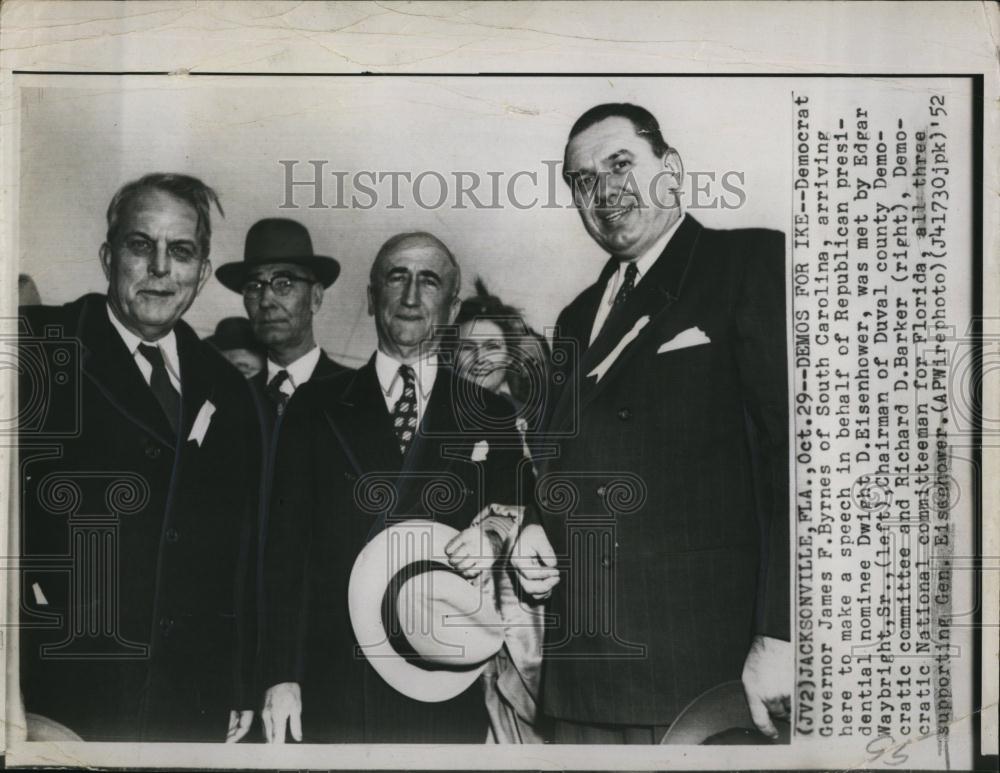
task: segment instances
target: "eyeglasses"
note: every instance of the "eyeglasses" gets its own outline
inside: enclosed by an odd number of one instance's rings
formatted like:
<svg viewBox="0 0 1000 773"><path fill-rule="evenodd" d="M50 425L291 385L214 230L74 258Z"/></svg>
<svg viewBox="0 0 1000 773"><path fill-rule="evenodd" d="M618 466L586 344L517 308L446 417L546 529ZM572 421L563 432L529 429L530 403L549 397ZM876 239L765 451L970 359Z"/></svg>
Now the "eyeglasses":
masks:
<svg viewBox="0 0 1000 773"><path fill-rule="evenodd" d="M303 277L293 276L279 275L266 280L260 279L247 282L242 288L242 292L245 297L257 299L263 296L265 286L269 286L275 295L281 297L287 296L291 291L295 282L302 282L310 285L314 281Z"/></svg>

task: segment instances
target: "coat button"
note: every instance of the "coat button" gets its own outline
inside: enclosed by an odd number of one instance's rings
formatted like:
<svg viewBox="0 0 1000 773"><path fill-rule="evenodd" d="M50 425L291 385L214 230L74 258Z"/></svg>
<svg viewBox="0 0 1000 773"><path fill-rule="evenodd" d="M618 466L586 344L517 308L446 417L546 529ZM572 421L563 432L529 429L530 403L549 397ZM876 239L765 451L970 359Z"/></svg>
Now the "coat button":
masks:
<svg viewBox="0 0 1000 773"><path fill-rule="evenodd" d="M165 637L169 635L174 625L174 619L167 617L160 618L159 625L162 633Z"/></svg>
<svg viewBox="0 0 1000 773"><path fill-rule="evenodd" d="M632 412L630 408L624 407L619 409L617 413L618 418L623 421L629 420L632 416Z"/></svg>
<svg viewBox="0 0 1000 773"><path fill-rule="evenodd" d="M173 528L168 528L165 534L167 541L171 543L176 543L179 539L179 532Z"/></svg>
<svg viewBox="0 0 1000 773"><path fill-rule="evenodd" d="M159 447L153 446L147 446L145 450L145 454L148 458L152 459L156 459L160 457L161 451Z"/></svg>

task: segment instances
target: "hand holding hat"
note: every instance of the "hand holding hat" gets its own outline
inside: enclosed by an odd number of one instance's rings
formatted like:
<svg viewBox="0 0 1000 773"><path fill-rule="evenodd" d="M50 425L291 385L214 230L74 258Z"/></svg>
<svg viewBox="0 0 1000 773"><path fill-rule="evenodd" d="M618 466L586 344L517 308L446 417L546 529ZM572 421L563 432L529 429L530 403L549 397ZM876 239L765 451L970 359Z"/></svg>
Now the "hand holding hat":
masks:
<svg viewBox="0 0 1000 773"><path fill-rule="evenodd" d="M425 702L440 702L457 696L477 680L489 659L503 647L504 626L496 605L491 582L472 584L450 568L446 548L460 533L444 524L420 519L413 519L387 527L367 544L354 563L348 590L348 608L357 643L369 662L389 685L408 697Z"/></svg>

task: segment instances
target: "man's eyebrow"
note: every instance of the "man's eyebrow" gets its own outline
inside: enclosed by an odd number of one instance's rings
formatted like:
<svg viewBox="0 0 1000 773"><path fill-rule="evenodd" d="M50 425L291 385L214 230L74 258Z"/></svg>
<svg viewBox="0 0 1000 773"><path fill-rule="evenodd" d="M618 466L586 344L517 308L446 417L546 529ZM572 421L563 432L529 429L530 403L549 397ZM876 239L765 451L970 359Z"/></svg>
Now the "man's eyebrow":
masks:
<svg viewBox="0 0 1000 773"><path fill-rule="evenodd" d="M605 161L613 161L621 157L626 156L631 158L635 155L629 150L623 148L613 153L606 157Z"/></svg>
<svg viewBox="0 0 1000 773"><path fill-rule="evenodd" d="M418 277L433 278L439 281L441 280L441 276L436 272L430 269L423 269L418 272Z"/></svg>

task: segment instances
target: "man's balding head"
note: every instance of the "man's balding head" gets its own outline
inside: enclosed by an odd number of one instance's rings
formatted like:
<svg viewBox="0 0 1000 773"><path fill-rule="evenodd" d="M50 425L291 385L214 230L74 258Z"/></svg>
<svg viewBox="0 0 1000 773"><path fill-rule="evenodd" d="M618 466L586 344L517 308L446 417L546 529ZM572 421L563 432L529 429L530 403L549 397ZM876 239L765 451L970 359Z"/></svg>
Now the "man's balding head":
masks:
<svg viewBox="0 0 1000 773"><path fill-rule="evenodd" d="M453 323L459 308L458 294L461 283L460 269L452 253L440 239L427 232L409 232L392 236L379 250L371 268L368 292L370 314L375 317L380 350L406 365L435 348L436 328Z"/></svg>
<svg viewBox="0 0 1000 773"><path fill-rule="evenodd" d="M439 239L429 232L415 231L397 234L386 241L379 250L370 270L370 283L375 284L381 264L387 256L398 250L413 247L436 248L447 258L453 270L451 278L453 294L457 296L461 285L461 273L460 268L450 249Z"/></svg>

